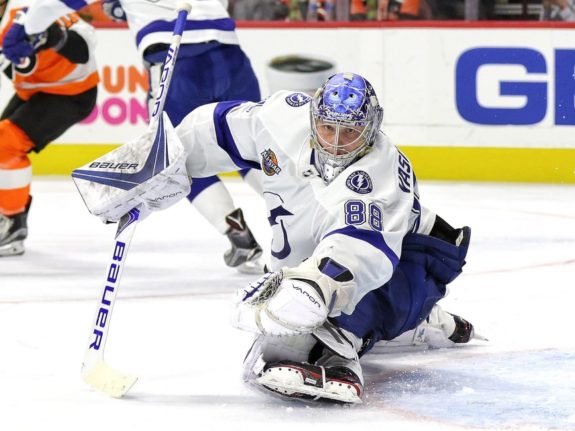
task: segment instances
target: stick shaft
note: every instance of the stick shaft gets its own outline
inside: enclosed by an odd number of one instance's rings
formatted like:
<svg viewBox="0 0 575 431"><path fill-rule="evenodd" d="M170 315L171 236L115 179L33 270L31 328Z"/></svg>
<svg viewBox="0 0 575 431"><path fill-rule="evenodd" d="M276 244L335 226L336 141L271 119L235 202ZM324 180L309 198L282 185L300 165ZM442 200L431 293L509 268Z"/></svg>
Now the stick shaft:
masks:
<svg viewBox="0 0 575 431"><path fill-rule="evenodd" d="M162 70L159 87L150 116L150 126L152 126L154 122L156 122L163 112L165 103L177 56L189 9L179 9L172 38Z"/></svg>

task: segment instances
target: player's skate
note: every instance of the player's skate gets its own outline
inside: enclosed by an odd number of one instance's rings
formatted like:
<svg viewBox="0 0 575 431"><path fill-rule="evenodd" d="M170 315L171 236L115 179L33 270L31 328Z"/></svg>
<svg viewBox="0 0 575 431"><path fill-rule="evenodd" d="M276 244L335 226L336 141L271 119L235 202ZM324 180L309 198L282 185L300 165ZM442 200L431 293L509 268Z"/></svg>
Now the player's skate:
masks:
<svg viewBox="0 0 575 431"><path fill-rule="evenodd" d="M27 217L31 201L31 197L24 212L9 216L0 215L0 257L15 256L23 254L25 250L23 243L27 236L28 231L27 226Z"/></svg>
<svg viewBox="0 0 575 431"><path fill-rule="evenodd" d="M450 347L456 344L464 344L475 338L480 339L486 339L476 334L473 325L468 321L458 316L445 311L438 305L435 305L427 319L416 328L423 332L421 335L425 341L430 347L435 348Z"/></svg>
<svg viewBox="0 0 575 431"><path fill-rule="evenodd" d="M428 318L419 325L413 330L407 331L394 339L389 341L383 341L377 344L374 350L380 353L392 353L407 350L411 350L444 348L467 343L472 339L487 340L486 338L476 333L475 329L471 323L459 316L450 313L443 310L437 303L433 308Z"/></svg>
<svg viewBox="0 0 575 431"><path fill-rule="evenodd" d="M281 361L266 365L255 381L269 390L283 396L303 400L316 400L349 403L360 403L363 390L363 384L360 378L351 370L343 366L335 367L327 367L289 361Z"/></svg>
<svg viewBox="0 0 575 431"><path fill-rule="evenodd" d="M261 259L262 249L252 234L245 221L242 210L239 208L226 216L226 222L229 226L226 234L231 244L231 248L225 252L224 257L225 262L228 266L237 268L240 272L254 274L264 274L264 265Z"/></svg>

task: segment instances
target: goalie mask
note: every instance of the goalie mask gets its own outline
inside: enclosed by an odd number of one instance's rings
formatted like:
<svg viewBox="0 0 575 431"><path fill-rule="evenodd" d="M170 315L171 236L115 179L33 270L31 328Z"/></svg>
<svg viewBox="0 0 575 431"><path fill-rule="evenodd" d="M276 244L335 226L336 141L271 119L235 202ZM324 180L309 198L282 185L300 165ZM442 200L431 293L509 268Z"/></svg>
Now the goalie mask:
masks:
<svg viewBox="0 0 575 431"><path fill-rule="evenodd" d="M329 78L316 92L311 105L311 114L312 146L316 150L315 165L325 183L329 184L348 166L369 152L374 142L382 121L383 110L378 101L373 88L369 82L361 76L351 73L339 73Z"/></svg>

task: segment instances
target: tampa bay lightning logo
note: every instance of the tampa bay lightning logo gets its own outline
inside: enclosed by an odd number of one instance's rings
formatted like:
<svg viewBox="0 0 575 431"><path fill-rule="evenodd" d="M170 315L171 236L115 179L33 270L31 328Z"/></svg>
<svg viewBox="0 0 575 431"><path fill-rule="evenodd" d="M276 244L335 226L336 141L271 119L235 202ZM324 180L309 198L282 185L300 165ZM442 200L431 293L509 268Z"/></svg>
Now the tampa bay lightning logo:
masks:
<svg viewBox="0 0 575 431"><path fill-rule="evenodd" d="M311 101L311 97L303 93L297 92L299 93L293 93L286 97L285 99L288 104L289 105L293 107L300 107L306 104Z"/></svg>
<svg viewBox="0 0 575 431"><path fill-rule="evenodd" d="M365 171L358 170L349 175L346 181L346 186L353 191L361 194L365 194L370 193L373 189L372 181L369 175Z"/></svg>

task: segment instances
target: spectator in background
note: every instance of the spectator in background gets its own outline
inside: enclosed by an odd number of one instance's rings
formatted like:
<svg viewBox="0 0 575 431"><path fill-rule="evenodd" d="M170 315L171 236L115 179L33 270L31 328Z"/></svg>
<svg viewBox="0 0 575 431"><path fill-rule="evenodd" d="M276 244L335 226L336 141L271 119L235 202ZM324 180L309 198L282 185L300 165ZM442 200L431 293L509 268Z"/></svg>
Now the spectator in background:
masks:
<svg viewBox="0 0 575 431"><path fill-rule="evenodd" d="M377 8L377 20L398 20L400 16L400 12L404 3L403 0L379 0ZM369 10L368 15L369 17Z"/></svg>
<svg viewBox="0 0 575 431"><path fill-rule="evenodd" d="M575 0L543 0L543 6L541 16L541 20L562 21L575 21Z"/></svg>
<svg viewBox="0 0 575 431"><path fill-rule="evenodd" d="M425 0L351 0L350 9L350 21L373 20L381 21L388 20L433 19L432 12L429 3Z"/></svg>
<svg viewBox="0 0 575 431"><path fill-rule="evenodd" d="M288 5L281 0L234 0L231 6L232 12L232 17L236 20L254 20L271 21L284 20L288 17L289 11Z"/></svg>

